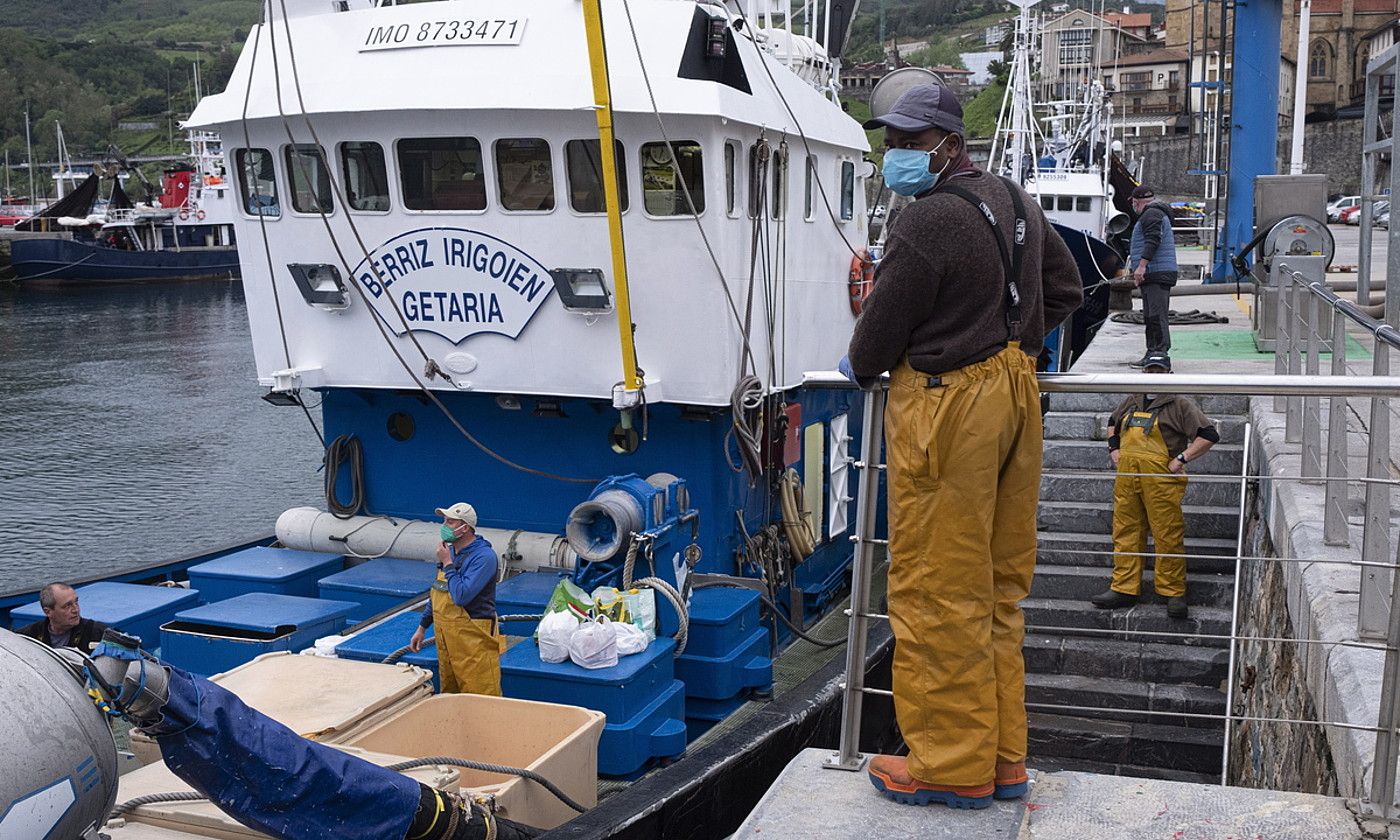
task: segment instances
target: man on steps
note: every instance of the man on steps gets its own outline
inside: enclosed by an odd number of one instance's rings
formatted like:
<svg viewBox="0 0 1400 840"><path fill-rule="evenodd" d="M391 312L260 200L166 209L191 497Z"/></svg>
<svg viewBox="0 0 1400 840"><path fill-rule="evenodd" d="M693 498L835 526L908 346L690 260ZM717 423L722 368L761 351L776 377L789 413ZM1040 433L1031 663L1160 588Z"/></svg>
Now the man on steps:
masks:
<svg viewBox="0 0 1400 840"><path fill-rule="evenodd" d="M1189 613L1186 586L1185 527L1182 503L1187 484L1186 467L1219 441L1218 431L1194 400L1184 396L1151 393L1128 396L1110 416L1109 455L1118 472L1114 487L1113 535L1115 556L1111 587L1090 600L1094 605L1108 610L1137 604L1150 531L1155 544L1154 589L1168 600L1167 612L1173 619L1186 619ZM1156 353L1146 356L1144 370L1149 373L1171 373L1171 361L1165 354Z"/></svg>
<svg viewBox="0 0 1400 840"><path fill-rule="evenodd" d="M1142 298L1145 329L1146 356L1130 365L1142 368L1149 354L1169 354L1171 344L1168 324L1171 288L1177 283L1178 273L1170 205L1156 200L1155 193L1149 186L1138 186L1132 193L1131 202L1138 219L1131 233L1128 267Z"/></svg>

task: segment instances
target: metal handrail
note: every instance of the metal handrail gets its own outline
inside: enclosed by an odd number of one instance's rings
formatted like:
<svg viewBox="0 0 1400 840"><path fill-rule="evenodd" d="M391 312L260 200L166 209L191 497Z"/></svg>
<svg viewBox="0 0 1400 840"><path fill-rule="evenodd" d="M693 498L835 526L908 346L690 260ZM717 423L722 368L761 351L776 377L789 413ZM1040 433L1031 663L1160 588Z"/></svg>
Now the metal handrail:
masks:
<svg viewBox="0 0 1400 840"><path fill-rule="evenodd" d="M1353 302L1339 297L1323 282L1308 279L1302 272L1290 268L1285 261L1280 263L1280 270L1288 272L1297 284L1361 327L1366 330L1376 339L1395 349L1400 349L1400 331L1390 324L1380 321L1363 311Z"/></svg>
<svg viewBox="0 0 1400 840"><path fill-rule="evenodd" d="M1047 393L1090 393L1131 394L1142 393L1146 382L1154 393L1196 395L1389 397L1400 396L1400 376L1373 376L1346 378L1341 385L1334 376L1293 374L1275 375L1249 374L1148 374L1072 373L1043 373L1038 375L1040 390ZM815 389L856 390L857 386L837 371L810 371L803 374L803 387ZM887 377L880 381L887 384Z"/></svg>

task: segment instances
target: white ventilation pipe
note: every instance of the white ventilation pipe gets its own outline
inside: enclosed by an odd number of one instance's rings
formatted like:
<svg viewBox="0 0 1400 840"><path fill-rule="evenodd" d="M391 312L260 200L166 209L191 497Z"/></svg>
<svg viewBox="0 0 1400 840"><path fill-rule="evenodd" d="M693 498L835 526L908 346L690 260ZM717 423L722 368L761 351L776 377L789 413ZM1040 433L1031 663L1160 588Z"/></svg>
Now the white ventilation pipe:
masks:
<svg viewBox="0 0 1400 840"><path fill-rule="evenodd" d="M287 510L278 517L275 529L276 538L285 546L293 549L340 554L362 559L383 556L434 562L441 539L439 522L364 516L342 519L314 507L299 507ZM499 556L513 568L521 570L544 569L573 570L578 558L562 535L508 529L478 528L477 533L489 540Z"/></svg>

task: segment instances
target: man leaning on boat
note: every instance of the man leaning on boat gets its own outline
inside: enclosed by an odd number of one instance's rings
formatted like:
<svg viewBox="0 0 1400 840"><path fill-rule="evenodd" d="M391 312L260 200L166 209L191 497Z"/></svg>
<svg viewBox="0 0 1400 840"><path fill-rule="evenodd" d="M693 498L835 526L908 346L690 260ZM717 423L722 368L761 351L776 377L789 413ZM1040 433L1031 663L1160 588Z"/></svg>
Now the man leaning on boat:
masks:
<svg viewBox="0 0 1400 840"><path fill-rule="evenodd" d="M45 643L54 648L72 647L88 653L90 645L101 641L107 625L81 616L78 593L69 584L54 582L41 588L39 599L45 618L20 628L16 632Z"/></svg>
<svg viewBox="0 0 1400 840"><path fill-rule="evenodd" d="M420 624L410 640L411 650L418 651L424 645L427 627L435 627L435 642L439 666L439 680L442 693L471 693L501 696L500 664L501 638L498 631L495 608L498 558L489 541L476 533L477 513L469 503L459 502L435 512L443 518L440 544L437 551L438 573Z"/></svg>
<svg viewBox="0 0 1400 840"><path fill-rule="evenodd" d="M866 129L885 128L884 180L896 193L917 198L896 221L842 367L860 382L891 371L886 420L890 535L889 614L896 641L893 665L894 705L909 757L877 756L868 767L873 785L898 802L984 809L994 797L1015 798L1026 793L1027 722L1024 699L1023 618L1019 603L1028 593L1036 557L1036 516L1042 457L1041 411L1035 364L1047 331L1066 320L1082 302L1082 284L1071 252L1021 186L975 167L965 151L961 105L945 86L930 83L904 92L888 114L864 124Z"/></svg>

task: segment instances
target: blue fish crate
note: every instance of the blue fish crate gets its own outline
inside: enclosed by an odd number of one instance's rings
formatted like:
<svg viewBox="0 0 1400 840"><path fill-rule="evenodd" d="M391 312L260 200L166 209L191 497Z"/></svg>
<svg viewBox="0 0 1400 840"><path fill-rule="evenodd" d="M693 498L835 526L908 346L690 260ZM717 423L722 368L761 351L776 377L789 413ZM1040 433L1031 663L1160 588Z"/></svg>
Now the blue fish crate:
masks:
<svg viewBox="0 0 1400 840"><path fill-rule="evenodd" d="M712 587L693 591L689 612L689 631L685 655L701 657L728 657L743 645L747 645L755 629L760 627L760 595L754 590L726 587ZM664 599L657 595L658 604Z"/></svg>
<svg viewBox="0 0 1400 840"><path fill-rule="evenodd" d="M188 574L192 587L201 591L206 602L211 603L251 593L266 593L313 598L317 595L317 581L344 569L345 557L340 555L261 546L256 546L189 567Z"/></svg>
<svg viewBox="0 0 1400 840"><path fill-rule="evenodd" d="M76 587L82 616L104 623L126 634L140 638L147 649L154 649L160 642L160 627L180 611L194 607L201 603L201 592L191 588L155 586L115 582L99 582ZM12 610L11 618L14 630L45 618L38 601Z"/></svg>
<svg viewBox="0 0 1400 840"><path fill-rule="evenodd" d="M560 580L566 577L567 573L555 572L524 572L498 584L496 592L496 608L498 616L517 615L541 615ZM538 621L502 622L500 626L502 634L514 636L533 636L538 626Z"/></svg>
<svg viewBox="0 0 1400 840"><path fill-rule="evenodd" d="M378 663L407 644L420 623L420 614L415 612L397 615L369 629L356 634L336 647L337 658ZM428 669L433 675L435 691L439 690L437 654L434 647L427 647L416 653L408 652L397 661Z"/></svg>
<svg viewBox="0 0 1400 840"><path fill-rule="evenodd" d="M209 676L229 670L266 653L277 651L295 652L312 645L317 638L338 633L346 624L347 617L358 605L354 603L258 592L175 613L174 619L161 627L162 658L171 664L201 676Z"/></svg>
<svg viewBox="0 0 1400 840"><path fill-rule="evenodd" d="M685 750L686 739L684 684L673 678L674 640L664 637L653 642L644 652L621 658L616 666L603 669L585 669L568 661L558 664L541 662L537 644L531 639L514 646L501 657L502 689L507 697L579 706L603 712L608 718L599 745L599 774L626 777L647 767L653 760L678 756Z"/></svg>
<svg viewBox="0 0 1400 840"><path fill-rule="evenodd" d="M412 598L424 595L429 591L436 577L436 564L421 561L390 558L376 558L320 579L317 587L320 598L355 602L360 606L349 618L351 623L359 622L389 610Z"/></svg>
<svg viewBox="0 0 1400 840"><path fill-rule="evenodd" d="M711 700L725 700L753 690L768 691L772 686L772 661L769 657L769 632L763 628L755 628L739 646L722 656L701 656L693 654L690 647L675 661L675 676L686 684L687 697Z"/></svg>

